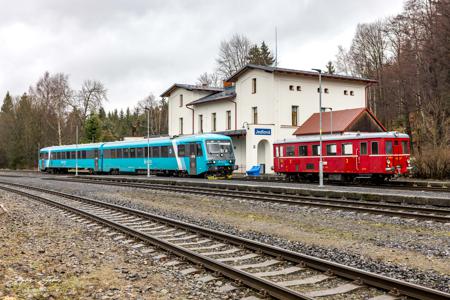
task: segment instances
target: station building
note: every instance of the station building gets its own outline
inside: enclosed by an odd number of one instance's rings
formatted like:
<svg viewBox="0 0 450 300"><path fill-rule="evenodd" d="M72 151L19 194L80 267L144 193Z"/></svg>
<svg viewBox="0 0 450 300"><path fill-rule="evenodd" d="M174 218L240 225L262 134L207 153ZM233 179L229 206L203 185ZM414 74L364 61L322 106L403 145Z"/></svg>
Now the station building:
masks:
<svg viewBox="0 0 450 300"><path fill-rule="evenodd" d="M168 128L170 136L206 133L217 133L231 136L233 143L239 172L244 172L253 166L263 164L266 173L270 173L273 165L273 145L274 141L292 137L293 133L312 115L319 111L319 80L317 72L253 65L247 65L238 71L224 82L224 87L220 88L185 84L174 84L160 95L168 100ZM322 74L322 104L323 110L340 110L367 107L368 86L377 82L373 80L340 75Z"/></svg>

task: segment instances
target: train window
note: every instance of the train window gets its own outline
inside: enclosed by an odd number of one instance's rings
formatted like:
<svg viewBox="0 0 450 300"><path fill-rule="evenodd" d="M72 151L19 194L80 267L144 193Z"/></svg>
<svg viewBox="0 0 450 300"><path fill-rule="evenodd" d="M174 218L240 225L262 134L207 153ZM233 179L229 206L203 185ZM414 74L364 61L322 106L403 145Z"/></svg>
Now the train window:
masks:
<svg viewBox="0 0 450 300"><path fill-rule="evenodd" d="M345 144L342 144L342 155L352 155L353 153L353 144L349 143Z"/></svg>
<svg viewBox="0 0 450 300"><path fill-rule="evenodd" d="M277 145L275 148L275 156L278 157L279 157L279 148Z"/></svg>
<svg viewBox="0 0 450 300"><path fill-rule="evenodd" d="M56 152L55 155L56 153L56 159L58 159L59 161L60 157L60 152Z"/></svg>
<svg viewBox="0 0 450 300"><path fill-rule="evenodd" d="M71 151L71 159L76 159L76 152L75 151Z"/></svg>
<svg viewBox="0 0 450 300"><path fill-rule="evenodd" d="M202 146L201 144L197 144L197 156L201 157L202 156L203 156Z"/></svg>
<svg viewBox="0 0 450 300"><path fill-rule="evenodd" d="M116 149L116 154L117 158L123 158L123 153L122 149Z"/></svg>
<svg viewBox="0 0 450 300"><path fill-rule="evenodd" d="M307 153L307 146L305 145L301 146L299 146L299 156L305 156L309 155Z"/></svg>
<svg viewBox="0 0 450 300"><path fill-rule="evenodd" d="M180 157L184 157L185 155L185 145L178 145L178 156Z"/></svg>
<svg viewBox="0 0 450 300"><path fill-rule="evenodd" d="M336 144L330 144L326 145L326 151L327 155L336 155L337 151L337 148Z"/></svg>
<svg viewBox="0 0 450 300"><path fill-rule="evenodd" d="M363 155L367 155L367 142L361 142L360 145L360 154Z"/></svg>
<svg viewBox="0 0 450 300"><path fill-rule="evenodd" d="M130 158L135 158L136 156L136 148L130 148Z"/></svg>
<svg viewBox="0 0 450 300"><path fill-rule="evenodd" d="M160 157L160 147L156 146L158 147L152 147L152 157Z"/></svg>
<svg viewBox="0 0 450 300"><path fill-rule="evenodd" d="M371 145L371 153L372 155L377 154L379 154L379 151L378 142L372 142Z"/></svg>
<svg viewBox="0 0 450 300"><path fill-rule="evenodd" d="M385 153L388 154L393 154L393 148L392 141L386 141L385 144Z"/></svg>
<svg viewBox="0 0 450 300"><path fill-rule="evenodd" d="M192 155L196 156L197 154L197 147L195 143L191 143L187 146L189 146L188 156L192 156Z"/></svg>
<svg viewBox="0 0 450 300"><path fill-rule="evenodd" d="M315 156L319 156L319 151L320 145L312 145L312 155Z"/></svg>
<svg viewBox="0 0 450 300"><path fill-rule="evenodd" d="M123 158L129 158L129 148L124 148L122 149L123 151Z"/></svg>
<svg viewBox="0 0 450 300"><path fill-rule="evenodd" d="M165 157L164 158L168 157L168 146L161 146L161 157Z"/></svg>
<svg viewBox="0 0 450 300"><path fill-rule="evenodd" d="M100 150L96 149L94 151L94 158L98 158L99 156L99 151Z"/></svg>
<svg viewBox="0 0 450 300"><path fill-rule="evenodd" d="M137 148L136 155L136 157L141 158L143 158L144 149L142 148Z"/></svg>
<svg viewBox="0 0 450 300"><path fill-rule="evenodd" d="M404 154L408 154L409 152L408 145L407 141L402 141L402 153Z"/></svg>
<svg viewBox="0 0 450 300"><path fill-rule="evenodd" d="M116 150L117 149L111 149L110 152L111 153L110 158L116 158L117 153Z"/></svg>
<svg viewBox="0 0 450 300"><path fill-rule="evenodd" d="M295 146L287 146L286 149L286 156L295 156Z"/></svg>
<svg viewBox="0 0 450 300"><path fill-rule="evenodd" d="M149 147L145 147L144 150L144 157L147 158L149 157L148 153L149 151Z"/></svg>

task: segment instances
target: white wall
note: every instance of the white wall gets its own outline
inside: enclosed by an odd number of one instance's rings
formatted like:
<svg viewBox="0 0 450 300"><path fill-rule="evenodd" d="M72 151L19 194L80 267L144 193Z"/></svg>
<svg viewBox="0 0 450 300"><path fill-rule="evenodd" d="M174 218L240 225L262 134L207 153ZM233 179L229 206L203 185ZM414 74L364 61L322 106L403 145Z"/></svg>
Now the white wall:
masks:
<svg viewBox="0 0 450 300"><path fill-rule="evenodd" d="M212 113L216 113L216 131L223 131L227 130L226 125L227 120L226 117L226 111L231 111L231 130L234 130L235 104L230 101L225 100L221 100L212 102L193 106L195 119L194 128L195 133L200 133L199 122L199 115L203 115L203 132L206 133L212 132Z"/></svg>
<svg viewBox="0 0 450 300"><path fill-rule="evenodd" d="M192 134L192 111L186 107L186 104L193 101L205 96L211 94L211 92L203 91L191 91L181 88L177 88L172 92L168 98L169 109L168 114L168 131L170 136L179 135L179 118L183 117L183 134ZM180 94L184 95L183 96L183 106L179 108L180 98Z"/></svg>

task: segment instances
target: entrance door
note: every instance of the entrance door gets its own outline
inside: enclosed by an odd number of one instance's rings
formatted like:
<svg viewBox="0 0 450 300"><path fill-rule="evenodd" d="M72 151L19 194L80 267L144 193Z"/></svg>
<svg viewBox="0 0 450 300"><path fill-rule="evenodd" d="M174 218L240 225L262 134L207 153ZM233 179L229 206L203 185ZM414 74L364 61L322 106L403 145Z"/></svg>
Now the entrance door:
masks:
<svg viewBox="0 0 450 300"><path fill-rule="evenodd" d="M99 169L99 152L98 150L94 150L94 154L95 158L94 157L95 162L94 170L96 173Z"/></svg>
<svg viewBox="0 0 450 300"><path fill-rule="evenodd" d="M197 163L196 159L197 155L196 154L197 146L195 143L191 143L187 145L188 149L190 165L189 175L197 175Z"/></svg>

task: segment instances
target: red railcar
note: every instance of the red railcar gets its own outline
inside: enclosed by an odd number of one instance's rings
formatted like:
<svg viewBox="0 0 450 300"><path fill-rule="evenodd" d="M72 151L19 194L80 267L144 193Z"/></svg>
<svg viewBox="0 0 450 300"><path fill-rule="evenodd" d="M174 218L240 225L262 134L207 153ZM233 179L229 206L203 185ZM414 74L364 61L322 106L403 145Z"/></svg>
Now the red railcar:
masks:
<svg viewBox="0 0 450 300"><path fill-rule="evenodd" d="M410 160L410 140L409 135L395 132L381 132L379 133L348 133L322 136L323 145L322 149L324 177L333 180L352 180L356 178L371 178L377 180L385 180L397 175L408 173L411 169ZM319 167L319 135L303 136L274 143L274 172L283 174L292 179L314 179L318 177Z"/></svg>

